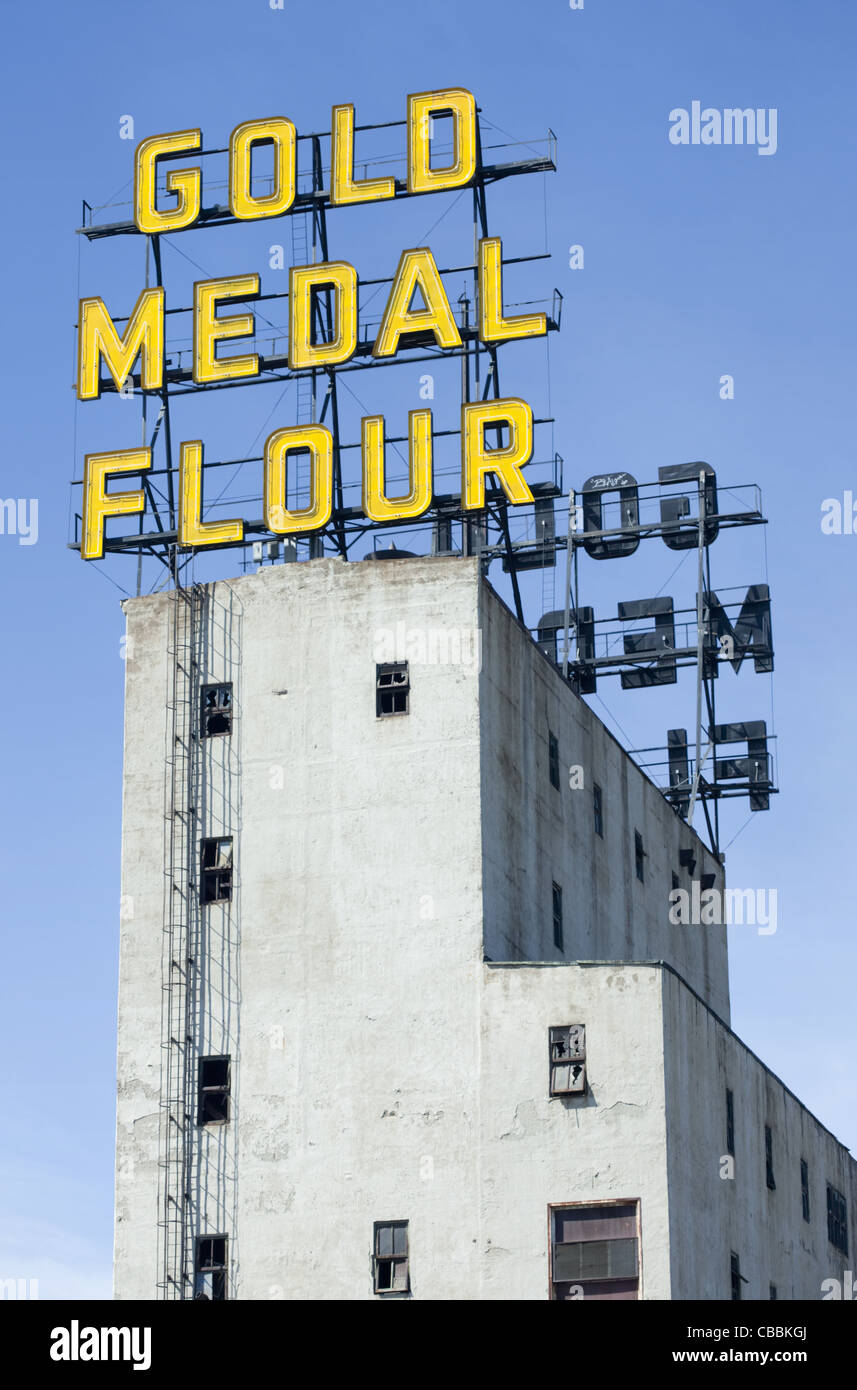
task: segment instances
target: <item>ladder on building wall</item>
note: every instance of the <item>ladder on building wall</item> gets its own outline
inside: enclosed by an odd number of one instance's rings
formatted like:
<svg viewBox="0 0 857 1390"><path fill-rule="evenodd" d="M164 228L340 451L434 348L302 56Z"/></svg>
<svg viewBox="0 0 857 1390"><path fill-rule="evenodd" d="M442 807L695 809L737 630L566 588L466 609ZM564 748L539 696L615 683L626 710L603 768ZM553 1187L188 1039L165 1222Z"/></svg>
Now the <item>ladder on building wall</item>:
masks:
<svg viewBox="0 0 857 1390"><path fill-rule="evenodd" d="M162 968L162 1063L160 1105L159 1257L158 1297L170 1300L192 1298L194 1272L192 1199L196 1085L194 1029L199 928L196 814L198 759L196 755L200 696L198 649L204 593L199 584L186 589L178 586L172 591L167 654L167 695L165 797L164 918Z"/></svg>

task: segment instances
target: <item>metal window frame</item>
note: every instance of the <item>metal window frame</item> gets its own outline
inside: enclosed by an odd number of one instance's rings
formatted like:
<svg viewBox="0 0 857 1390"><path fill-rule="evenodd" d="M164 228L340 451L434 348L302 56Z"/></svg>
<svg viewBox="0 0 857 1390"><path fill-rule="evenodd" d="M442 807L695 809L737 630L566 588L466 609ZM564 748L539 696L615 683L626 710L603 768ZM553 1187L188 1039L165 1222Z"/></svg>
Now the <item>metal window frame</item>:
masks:
<svg viewBox="0 0 857 1390"><path fill-rule="evenodd" d="M409 1220L395 1220L377 1221L373 1223L373 1290L376 1295L383 1296L396 1295L400 1296L410 1292L410 1253ZM378 1251L379 1236L383 1230L405 1229L405 1254L380 1255ZM395 1272L395 1267L404 1265L404 1287L394 1287L392 1281L389 1286L381 1287L379 1281L380 1269L389 1267L391 1280Z"/></svg>
<svg viewBox="0 0 857 1390"><path fill-rule="evenodd" d="M639 831L635 827L634 834L635 862L635 873L637 880L644 884L645 881L645 871L644 862L646 855L643 838Z"/></svg>
<svg viewBox="0 0 857 1390"><path fill-rule="evenodd" d="M773 1134L772 1127L766 1124L764 1128L765 1136L765 1159L766 1185L768 1189L772 1191L776 1189L776 1185L773 1168Z"/></svg>
<svg viewBox="0 0 857 1390"><path fill-rule="evenodd" d="M554 1216L556 1212L568 1210L603 1210L613 1207L634 1206L636 1211L635 1233L637 1245L636 1301L641 1301L643 1285L643 1253L641 1219L641 1199L637 1198L613 1198L596 1201L571 1201L547 1204L548 1291L548 1301L558 1301L556 1295L555 1282L564 1283L568 1281L554 1281L553 1275L554 1251ZM604 1280L580 1281L594 1285L610 1281Z"/></svg>
<svg viewBox="0 0 857 1390"><path fill-rule="evenodd" d="M375 686L376 690L376 718L389 718L407 715L410 713L410 684L409 661L376 664ZM402 696L404 700L404 708L386 710L382 709L382 699L392 695L394 701ZM387 680L383 683L385 677L394 677L403 676L404 680L398 681Z"/></svg>
<svg viewBox="0 0 857 1390"><path fill-rule="evenodd" d="M600 838L604 839L603 791L600 784L593 782L593 808L594 826L595 832Z"/></svg>
<svg viewBox="0 0 857 1390"><path fill-rule="evenodd" d="M221 1232L197 1236L194 1245L194 1300L200 1297L197 1292L197 1281L201 1274L210 1274L222 1277L222 1295L214 1297L211 1301L227 1301L228 1293L228 1281L229 1239L227 1234ZM200 1260L200 1250L203 1243L223 1240L223 1263L202 1264Z"/></svg>
<svg viewBox="0 0 857 1390"><path fill-rule="evenodd" d="M801 1197L802 1215L804 1220L809 1223L811 1219L810 1192L809 1172L808 1161L801 1156L800 1163L801 1191Z"/></svg>
<svg viewBox="0 0 857 1390"><path fill-rule="evenodd" d="M742 1301L742 1292L741 1285L743 1278L740 1269L740 1257L738 1252L730 1251L730 1275L731 1301Z"/></svg>
<svg viewBox="0 0 857 1390"><path fill-rule="evenodd" d="M198 1059L197 1082L197 1125L202 1126L217 1126L229 1123L231 1118L231 1054L208 1054ZM226 1082L214 1085L203 1085L204 1064L216 1061L226 1061ZM221 1119L205 1118L203 1099L208 1095L224 1097L225 1116Z"/></svg>
<svg viewBox="0 0 857 1390"><path fill-rule="evenodd" d="M564 926L563 903L563 893L562 886L555 881L552 881L552 904L553 940L555 949L564 951Z"/></svg>
<svg viewBox="0 0 857 1390"><path fill-rule="evenodd" d="M202 685L200 692L200 738L207 738L231 737L234 713L233 682L229 682L212 682ZM210 732L206 727L206 717L212 714L228 714L229 729L217 732ZM219 702L213 710L206 708L206 695L212 691L228 691L228 704L223 706Z"/></svg>
<svg viewBox="0 0 857 1390"><path fill-rule="evenodd" d="M559 746L559 742L557 737L549 728L548 735L549 769L549 778L551 786L558 790L561 789L560 777Z"/></svg>
<svg viewBox="0 0 857 1390"><path fill-rule="evenodd" d="M828 1181L826 1185L827 1189L827 1216L828 1240L839 1252L847 1257L849 1252L847 1201L846 1196Z"/></svg>
<svg viewBox="0 0 857 1390"><path fill-rule="evenodd" d="M571 1023L560 1025L549 1025L548 1032L549 1071L549 1096L562 1098L585 1095L588 1090L586 1071L586 1024ZM566 1033L575 1028L581 1031L581 1046L579 1051L573 1055L569 1052L568 1056L563 1059L554 1055L555 1033ZM558 1067L572 1065L579 1062L582 1067L582 1087L574 1089L555 1086L555 1072Z"/></svg>
<svg viewBox="0 0 857 1390"><path fill-rule="evenodd" d="M200 903L205 906L232 901L234 862L234 840L232 836L219 835L203 837L200 842ZM205 865L206 846L220 843L228 843L232 848L229 866ZM228 888L228 893L217 892L216 896L207 897L206 886L213 878L219 889L224 886Z"/></svg>

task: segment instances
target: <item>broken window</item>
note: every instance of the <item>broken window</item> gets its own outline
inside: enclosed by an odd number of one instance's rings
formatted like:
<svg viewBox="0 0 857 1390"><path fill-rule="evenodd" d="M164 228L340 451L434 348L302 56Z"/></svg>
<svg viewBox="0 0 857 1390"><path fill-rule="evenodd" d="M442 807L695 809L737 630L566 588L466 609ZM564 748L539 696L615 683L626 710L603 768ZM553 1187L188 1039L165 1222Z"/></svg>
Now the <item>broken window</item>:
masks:
<svg viewBox="0 0 857 1390"><path fill-rule="evenodd" d="M740 1264L739 1255L733 1251L730 1255L731 1301L741 1301L742 1297L742 1292L741 1288L742 1278L740 1271Z"/></svg>
<svg viewBox="0 0 857 1390"><path fill-rule="evenodd" d="M213 1300L221 1301L226 1299L227 1254L227 1237L223 1235L198 1237L196 1241L194 1292L194 1300Z"/></svg>
<svg viewBox="0 0 857 1390"><path fill-rule="evenodd" d="M408 1253L408 1221L375 1223L374 1230L374 1293L407 1292L409 1288Z"/></svg>
<svg viewBox="0 0 857 1390"><path fill-rule="evenodd" d="M202 687L201 698L201 737L211 737L229 735L232 731L232 683L225 684L210 684Z"/></svg>
<svg viewBox="0 0 857 1390"><path fill-rule="evenodd" d="M198 1070L198 1123L202 1125L229 1122L230 1088L230 1056L212 1056L200 1058Z"/></svg>
<svg viewBox="0 0 857 1390"><path fill-rule="evenodd" d="M810 1222L810 1204L808 1163L805 1159L800 1159L801 1196L802 1216L804 1221Z"/></svg>
<svg viewBox="0 0 857 1390"><path fill-rule="evenodd" d="M845 1196L828 1183L827 1188L827 1204L828 1238L835 1248L847 1256L848 1249L847 1208Z"/></svg>
<svg viewBox="0 0 857 1390"><path fill-rule="evenodd" d="M549 755L549 775L551 784L555 789L560 789L559 754L558 739L550 730L548 735Z"/></svg>
<svg viewBox="0 0 857 1390"><path fill-rule="evenodd" d="M734 1156L735 1152L734 1123L734 1098L732 1090L727 1088L726 1093L726 1147L727 1153Z"/></svg>
<svg viewBox="0 0 857 1390"><path fill-rule="evenodd" d="M634 842L635 840L635 868L637 880L644 882L644 862L645 854L642 837L639 832L635 831Z"/></svg>
<svg viewBox="0 0 857 1390"><path fill-rule="evenodd" d="M555 881L552 885L553 938L555 947L563 951L563 919L562 888Z"/></svg>
<svg viewBox="0 0 857 1390"><path fill-rule="evenodd" d="M603 824L603 803L602 790L599 784L593 784L593 802L594 824L595 833L599 836L603 838L604 825Z"/></svg>
<svg viewBox="0 0 857 1390"><path fill-rule="evenodd" d="M582 1094L586 1091L585 1052L585 1025L573 1024L553 1027L549 1029L550 1075L550 1092L551 1096L560 1095Z"/></svg>
<svg viewBox="0 0 857 1390"><path fill-rule="evenodd" d="M584 1298L589 1301L637 1300L639 1292L637 1201L627 1201L594 1206L576 1206L552 1209L551 1274L552 1299L562 1301Z"/></svg>
<svg viewBox="0 0 857 1390"><path fill-rule="evenodd" d="M202 867L201 902L208 903L230 901L232 894L232 837L221 837L202 840Z"/></svg>
<svg viewBox="0 0 857 1390"><path fill-rule="evenodd" d="M765 1149L766 1183L767 1187L771 1190L775 1190L776 1186L773 1169L772 1131L769 1126L765 1126Z"/></svg>
<svg viewBox="0 0 857 1390"><path fill-rule="evenodd" d="M376 718L409 713L409 669L408 662L376 664Z"/></svg>

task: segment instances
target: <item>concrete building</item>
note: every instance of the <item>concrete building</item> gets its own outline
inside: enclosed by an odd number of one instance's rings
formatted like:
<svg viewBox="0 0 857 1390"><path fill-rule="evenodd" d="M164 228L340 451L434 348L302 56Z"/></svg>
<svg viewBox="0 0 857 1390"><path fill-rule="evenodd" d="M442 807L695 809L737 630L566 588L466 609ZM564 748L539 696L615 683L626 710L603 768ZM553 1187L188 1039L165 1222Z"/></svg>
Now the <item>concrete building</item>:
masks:
<svg viewBox="0 0 857 1390"><path fill-rule="evenodd" d="M695 880L722 890L724 871L480 577L478 559L440 557L346 564L336 558L276 566L196 591L129 600L119 1021L115 1294L122 1298L358 1299L821 1298L823 1280L842 1277L853 1259L857 1167L848 1153L729 1029L726 927L672 925L668 893Z"/></svg>

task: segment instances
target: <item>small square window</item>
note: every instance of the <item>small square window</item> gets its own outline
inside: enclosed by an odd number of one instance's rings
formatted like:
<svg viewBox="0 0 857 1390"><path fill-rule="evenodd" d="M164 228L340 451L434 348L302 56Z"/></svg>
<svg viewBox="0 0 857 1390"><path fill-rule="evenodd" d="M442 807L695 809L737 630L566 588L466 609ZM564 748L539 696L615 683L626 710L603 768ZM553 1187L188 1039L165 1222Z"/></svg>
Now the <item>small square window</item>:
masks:
<svg viewBox="0 0 857 1390"><path fill-rule="evenodd" d="M377 1294L409 1291L408 1221L374 1223L374 1291Z"/></svg>
<svg viewBox="0 0 857 1390"><path fill-rule="evenodd" d="M551 1096L561 1095L582 1094L586 1092L585 1049L585 1026L578 1024L550 1027L549 1036L550 1091Z"/></svg>
<svg viewBox="0 0 857 1390"><path fill-rule="evenodd" d="M564 950L562 890L561 886L554 882L552 886L552 899L553 933L554 946L559 950Z"/></svg>
<svg viewBox="0 0 857 1390"><path fill-rule="evenodd" d="M232 683L210 684L202 687L201 696L201 737L227 736L232 733Z"/></svg>
<svg viewBox="0 0 857 1390"><path fill-rule="evenodd" d="M204 904L230 901L232 896L232 837L227 837L203 839L202 846L201 900Z"/></svg>
<svg viewBox="0 0 857 1390"><path fill-rule="evenodd" d="M601 786L596 783L593 786L593 803L594 825L595 832L598 836L603 838L604 829L603 818L603 799Z"/></svg>
<svg viewBox="0 0 857 1390"><path fill-rule="evenodd" d="M549 752L549 769L550 783L555 789L560 789L559 756L559 750L558 741L555 735L550 730L548 736Z"/></svg>
<svg viewBox="0 0 857 1390"><path fill-rule="evenodd" d="M845 1196L828 1183L827 1188L827 1205L828 1237L831 1243L844 1255L848 1255L847 1207Z"/></svg>
<svg viewBox="0 0 857 1390"><path fill-rule="evenodd" d="M230 1097L230 1056L200 1057L198 1071L198 1125L227 1123L229 1119Z"/></svg>
<svg viewBox="0 0 857 1390"><path fill-rule="evenodd" d="M194 1292L194 1299L205 1301L222 1301L226 1299L227 1259L227 1237L222 1235L198 1237L196 1241Z"/></svg>
<svg viewBox="0 0 857 1390"><path fill-rule="evenodd" d="M376 664L376 717L380 718L409 713L409 669L408 662Z"/></svg>
<svg viewBox="0 0 857 1390"><path fill-rule="evenodd" d="M810 1204L809 1181L808 1163L805 1159L801 1159L800 1164L801 1196L802 1217L804 1221L810 1222Z"/></svg>
<svg viewBox="0 0 857 1390"><path fill-rule="evenodd" d="M635 845L635 870L637 879L642 882L644 881L644 862L645 854L642 837L636 830L634 839Z"/></svg>

